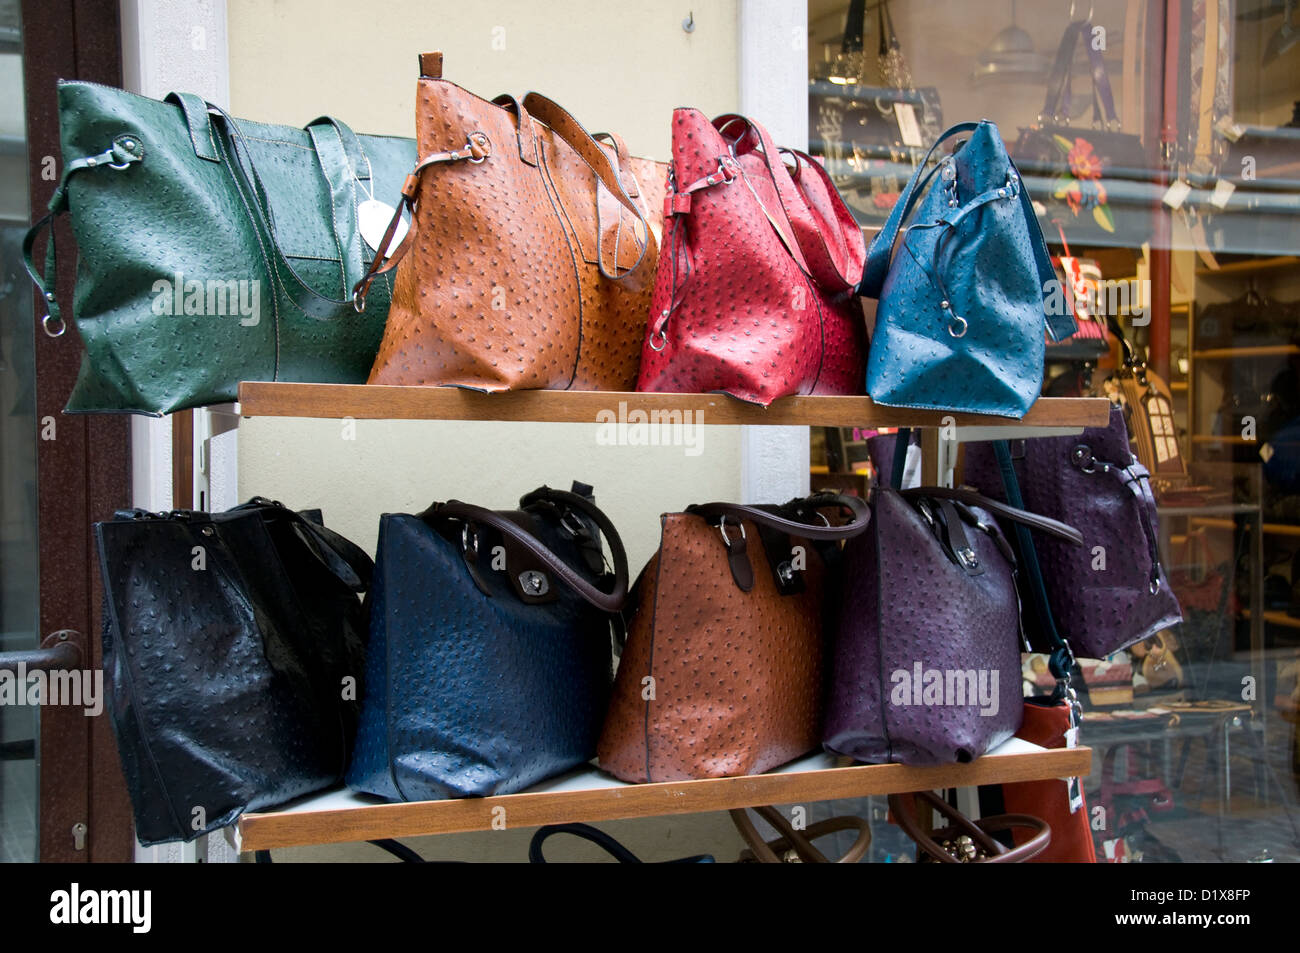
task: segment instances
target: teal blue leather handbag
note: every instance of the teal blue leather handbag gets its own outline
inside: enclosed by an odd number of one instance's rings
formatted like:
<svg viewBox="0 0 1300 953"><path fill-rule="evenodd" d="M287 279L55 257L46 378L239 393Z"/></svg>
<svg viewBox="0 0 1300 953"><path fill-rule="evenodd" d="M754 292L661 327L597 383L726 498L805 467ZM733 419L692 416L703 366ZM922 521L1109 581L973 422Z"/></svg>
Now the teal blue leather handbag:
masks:
<svg viewBox="0 0 1300 953"><path fill-rule="evenodd" d="M935 141L869 249L859 294L880 300L867 363L866 389L875 402L892 406L1023 417L1043 387L1045 328L1055 341L1072 336L1077 326L1060 290L1034 210L994 123L983 121L954 124ZM972 133L954 152L927 170L930 158L943 142L962 133Z"/></svg>
<svg viewBox="0 0 1300 953"><path fill-rule="evenodd" d="M240 380L365 383L383 332L390 290L386 275L363 313L354 309L350 292L374 256L374 231L366 223L388 221L405 176L416 163L416 144L409 138L358 135L337 119L320 118L302 130L235 119L192 94L173 93L163 102L94 83L62 82L58 90L63 175L45 217L26 234L23 256L49 312L42 325L52 337L63 333L71 309L86 352L66 412L125 411L157 415L189 407L235 400ZM72 308L57 298L53 231L45 249L43 275L32 265L37 237L57 214L68 212L80 256Z"/></svg>

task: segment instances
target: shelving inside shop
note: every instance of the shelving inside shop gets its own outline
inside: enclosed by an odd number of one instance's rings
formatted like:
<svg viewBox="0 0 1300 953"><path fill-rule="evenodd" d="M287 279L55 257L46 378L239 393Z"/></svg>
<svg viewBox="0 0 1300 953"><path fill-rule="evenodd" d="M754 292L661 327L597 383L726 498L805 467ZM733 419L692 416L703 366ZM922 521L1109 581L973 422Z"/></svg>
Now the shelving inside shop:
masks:
<svg viewBox="0 0 1300 953"><path fill-rule="evenodd" d="M522 793L492 797L390 804L337 789L270 812L245 814L238 823L242 852L327 843L491 830L496 810L504 808L511 827L704 812L777 803L802 802L1086 775L1092 766L1090 748L1047 749L1014 738L971 763L934 766L841 764L826 754L813 755L764 775L627 785L593 768L551 780ZM240 388L240 413L246 417L295 417L596 423L605 410L693 411L704 424L837 426L870 430L901 427L934 428L946 425L1007 427L1033 437L1036 431L1056 432L1106 425L1110 403L1103 398L1040 398L1023 420L900 409L876 404L867 397L790 397L763 408L721 395L600 392L532 391L486 394L450 388L305 384L245 381Z"/></svg>

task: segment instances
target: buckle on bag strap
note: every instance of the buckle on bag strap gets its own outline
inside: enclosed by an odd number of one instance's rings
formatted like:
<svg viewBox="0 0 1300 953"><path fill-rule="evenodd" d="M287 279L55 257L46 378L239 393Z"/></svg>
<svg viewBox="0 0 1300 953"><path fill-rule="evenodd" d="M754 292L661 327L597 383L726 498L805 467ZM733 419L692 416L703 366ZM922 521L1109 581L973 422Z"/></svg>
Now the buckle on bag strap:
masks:
<svg viewBox="0 0 1300 953"><path fill-rule="evenodd" d="M42 330L50 337L59 337L67 330L55 297L57 281L57 260L54 229L56 216L68 208L68 186L73 175L83 171L105 168L120 172L143 160L145 153L144 145L138 135L127 132L115 137L107 149L96 155L79 158L67 163L62 177L48 204L48 214L35 223L24 236L22 251L25 267L47 309L41 320ZM38 274L34 262L35 241L40 229L48 226L49 232L46 248L44 274Z"/></svg>
<svg viewBox="0 0 1300 953"><path fill-rule="evenodd" d="M354 287L351 296L354 309L359 313L364 312L366 298L370 287L377 276L393 269L409 250L409 242L405 240L390 253L390 246L400 224L404 210L409 209L413 212L419 182L424 170L433 165L449 162L466 161L478 165L492 155L492 144L487 134L481 131L473 131L467 138L465 146L459 149L434 153L422 159L405 179L401 191L402 200L397 204L393 216L380 241L375 256L363 277Z"/></svg>

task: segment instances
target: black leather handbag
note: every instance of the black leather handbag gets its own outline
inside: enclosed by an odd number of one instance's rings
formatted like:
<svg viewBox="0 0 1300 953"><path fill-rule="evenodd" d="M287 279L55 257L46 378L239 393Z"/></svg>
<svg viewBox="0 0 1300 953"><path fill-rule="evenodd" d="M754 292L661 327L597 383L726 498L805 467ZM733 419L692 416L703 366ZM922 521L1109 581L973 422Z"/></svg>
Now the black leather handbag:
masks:
<svg viewBox="0 0 1300 953"><path fill-rule="evenodd" d="M146 845L192 839L230 824L244 811L268 808L339 782L347 765L358 719L366 630L360 594L368 588L373 565L362 549L321 525L319 511L296 513L278 503L258 498L223 513L123 511L94 527L105 591L103 654L108 701L140 841Z"/></svg>

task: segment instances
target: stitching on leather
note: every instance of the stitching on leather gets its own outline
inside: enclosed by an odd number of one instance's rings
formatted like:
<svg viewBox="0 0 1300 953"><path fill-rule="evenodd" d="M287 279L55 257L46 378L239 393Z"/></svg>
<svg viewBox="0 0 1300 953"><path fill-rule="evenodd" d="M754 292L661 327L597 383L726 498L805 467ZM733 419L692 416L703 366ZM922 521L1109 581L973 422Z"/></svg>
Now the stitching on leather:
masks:
<svg viewBox="0 0 1300 953"><path fill-rule="evenodd" d="M603 184L599 173L591 162L588 161L582 153L577 148L566 141L565 144L570 146L571 151L588 167L595 177L598 184ZM642 263L647 252L644 247L642 253L637 262L619 277L624 277L637 269ZM614 178L619 183L620 191L623 195L630 203L632 201L630 197L626 195L626 191L622 184L622 180L616 167L615 169ZM563 140L564 138L554 126L548 126L555 135ZM586 132L571 117L567 117L569 121L571 121L578 127L577 131ZM559 117L562 123L566 121L566 117ZM544 162L544 150L537 149L543 156ZM620 200L619 204L621 208L626 208ZM554 108L560 109L557 104ZM572 138L578 138L576 135ZM598 246L598 255L599 253L599 244ZM619 197L615 196L616 200ZM618 281L618 278L613 279ZM609 191L613 194L612 190Z"/></svg>
<svg viewBox="0 0 1300 953"><path fill-rule="evenodd" d="M884 641L885 629L884 608L886 601L883 597L884 565L882 547L882 537L879 530L878 511L872 522L877 524L872 534L874 538L872 542L876 557L875 580L868 580L868 584L875 584L877 647L877 674L879 689L881 728L886 746L886 761L892 763L894 759L892 741L889 730L887 701L890 697L886 689L884 672L885 666L885 650ZM895 452L902 448L895 446Z"/></svg>
<svg viewBox="0 0 1300 953"><path fill-rule="evenodd" d="M269 237L274 244L275 251L297 284L307 293L333 306L340 307L347 305L347 300L336 301L317 291L297 274L276 242L274 227L268 214L266 221ZM287 302L302 315L314 321L320 321L303 308L294 300L278 270L268 266L274 283L279 287ZM279 350L279 318L277 306L276 315L276 373L278 376ZM242 193L242 189L237 189L246 208L252 216L252 211ZM245 138L236 123L237 133L241 139ZM263 248L264 260L267 252ZM348 290L344 288L345 295Z"/></svg>
<svg viewBox="0 0 1300 953"><path fill-rule="evenodd" d="M317 144L316 154L318 159L317 163L327 183L329 194L329 206L331 221L331 236L339 253L340 279L343 294L347 295L347 283L346 266L343 249L338 237L338 223L335 211L335 187L324 162L319 161L320 157L320 150L315 138L315 133L309 132L314 144ZM346 151L340 136L340 148L344 150L346 163ZM353 195L355 201L355 189Z"/></svg>
<svg viewBox="0 0 1300 953"><path fill-rule="evenodd" d="M561 223L561 231L569 248L571 261L574 271L578 312L578 324L573 366L570 379L563 389L567 390L573 387L582 359L582 353L584 325L584 313L581 274L574 251L573 241ZM538 148L540 161L538 169L542 184L542 189L547 195L558 218L563 217L561 213L562 205L558 200L558 196L552 194L553 185L550 174L549 164L545 156L545 150Z"/></svg>
<svg viewBox="0 0 1300 953"><path fill-rule="evenodd" d="M269 258L259 230L257 216L253 213L232 166L228 170L231 176L235 191L249 216L252 223L252 229L269 276L273 284L271 297L275 348L274 352L272 381L278 380L280 348L280 327L279 296L274 293L274 285L279 283L278 275ZM227 164L238 161L227 152L224 143L219 143L219 151Z"/></svg>
<svg viewBox="0 0 1300 953"><path fill-rule="evenodd" d="M287 259L292 259L296 261L316 261L328 263L336 263L340 260L334 257L294 254L285 253L284 256Z"/></svg>
<svg viewBox="0 0 1300 953"><path fill-rule="evenodd" d="M657 617L657 612L662 591L661 581L664 562L667 555L666 533L669 516L662 516L661 521L661 540L658 565L656 566L655 585L655 596L651 612L651 627L646 672L653 680L653 663ZM650 739L651 699L645 699L643 723L645 764L645 776L647 784L652 781L651 772ZM657 688L653 694L657 697Z"/></svg>
<svg viewBox="0 0 1300 953"><path fill-rule="evenodd" d="M380 630L384 633L385 681L385 709L384 713L385 733L385 756L389 777L394 790L403 801L409 800L398 782L394 756L393 719L395 710L392 674L395 670L392 660L393 639L388 631L388 627L385 623ZM393 585L387 575L387 558L383 583L385 590L385 612ZM381 520L381 535L377 552L386 554L386 534L383 520ZM380 584L378 580L372 582L372 589Z"/></svg>
<svg viewBox="0 0 1300 953"><path fill-rule="evenodd" d="M583 246L580 235L570 216L566 205L560 197L558 189L551 174L549 164L545 158L545 151L539 148L538 152L541 157L540 165L545 171L546 178L555 192L555 203L568 227L568 231L572 233L573 239L577 245L584 263L599 265L599 242L600 238L599 211L599 204L597 205L595 230L597 234L597 259L591 259ZM600 197L597 193L597 204Z"/></svg>
<svg viewBox="0 0 1300 953"><path fill-rule="evenodd" d="M203 115L208 121L204 123L212 154L219 155L212 131L207 104L203 102ZM194 128L191 128L191 136L193 137ZM188 112L186 112L187 117L188 119Z"/></svg>
<svg viewBox="0 0 1300 953"><path fill-rule="evenodd" d="M313 147L289 140L283 139L277 139L248 135L241 130L241 137L247 140L263 142L271 144L282 145L288 146L310 152L316 152Z"/></svg>

